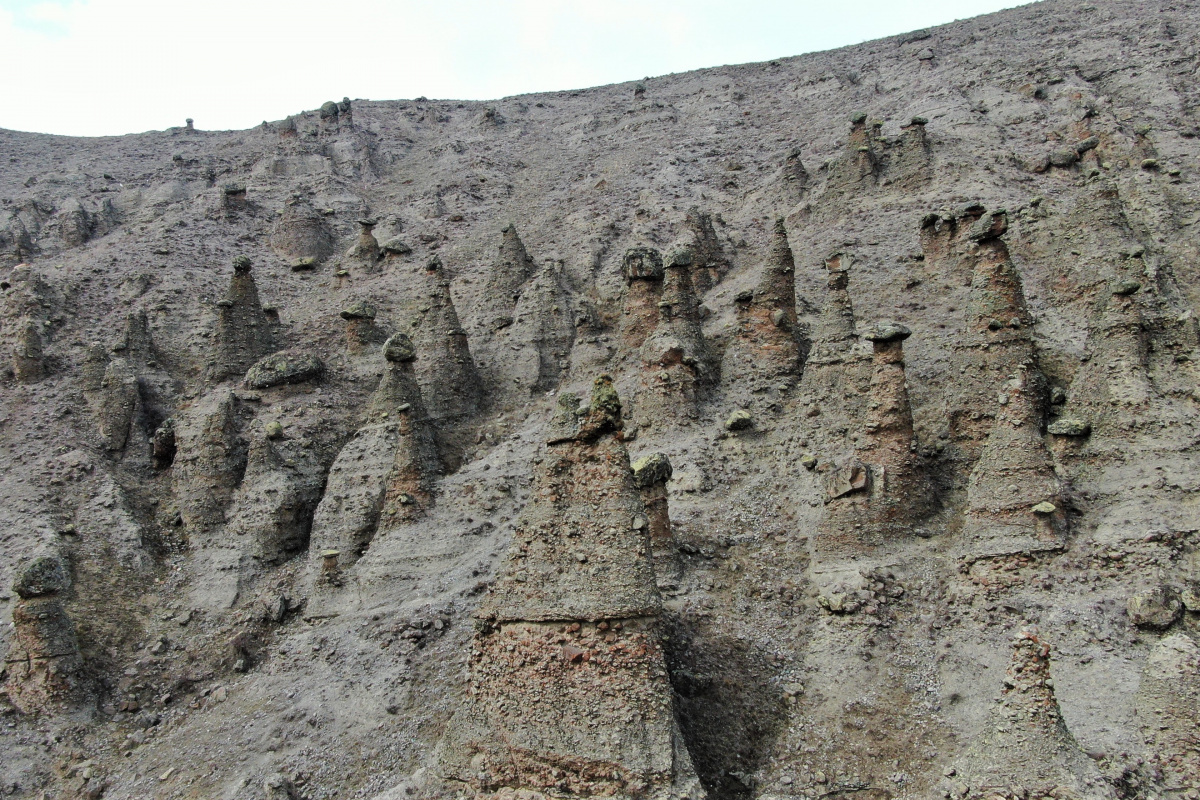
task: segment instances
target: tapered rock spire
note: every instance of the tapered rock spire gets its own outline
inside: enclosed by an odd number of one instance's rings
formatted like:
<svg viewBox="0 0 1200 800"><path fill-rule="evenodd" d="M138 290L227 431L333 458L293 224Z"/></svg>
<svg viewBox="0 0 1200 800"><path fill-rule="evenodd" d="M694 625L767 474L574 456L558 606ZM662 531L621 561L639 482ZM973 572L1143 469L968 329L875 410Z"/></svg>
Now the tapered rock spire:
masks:
<svg viewBox="0 0 1200 800"><path fill-rule="evenodd" d="M977 557L1059 549L1065 544L1066 520L1059 481L1043 439L1046 389L1040 373L1030 366L1018 370L1000 389L994 423L968 483L967 509L963 527L963 549L968 556Z"/></svg>
<svg viewBox="0 0 1200 800"><path fill-rule="evenodd" d="M676 541L672 530L669 512L669 499L666 485L673 472L669 458L664 453L655 453L632 462L635 483L640 491L645 514L645 523L649 532L653 564L658 587L662 590L677 588L680 579L682 567Z"/></svg>
<svg viewBox="0 0 1200 800"><path fill-rule="evenodd" d="M784 222L781 218L776 220L762 278L753 291L740 293L735 299L737 318L736 338L727 355L729 376L737 375L740 382L757 379L768 381L784 376L798 376L803 366L804 350L797 326L794 259L788 241Z"/></svg>
<svg viewBox="0 0 1200 800"><path fill-rule="evenodd" d="M412 339L420 356L416 363L417 376L431 416L440 420L461 420L474 415L479 410L482 398L480 381L468 343L468 337L460 322L450 291L450 283L439 258L435 256L426 265L426 295L413 329Z"/></svg>
<svg viewBox="0 0 1200 800"><path fill-rule="evenodd" d="M802 151L797 148L788 153L785 159L781 175L784 196L789 202L796 203L802 200L808 194L810 176L801 159Z"/></svg>
<svg viewBox="0 0 1200 800"><path fill-rule="evenodd" d="M201 530L213 528L224 522L224 513L231 500L245 466L246 449L239 436L237 400L231 390L220 389L202 397L180 415L174 428L176 452L172 470L172 486L178 502L182 521L191 528Z"/></svg>
<svg viewBox="0 0 1200 800"><path fill-rule="evenodd" d="M970 299L966 329L954 346L956 359L962 366L959 378L952 387L948 398L949 434L962 460L973 465L995 422L994 399L997 388L1020 369L1036 370L1036 356L1032 338L1033 319L1026 304L1021 279L1002 237L1008 227L1007 215L1002 209L988 212L979 204L971 204L952 216L928 215L922 223L922 244L931 267L954 280L970 280Z"/></svg>
<svg viewBox="0 0 1200 800"><path fill-rule="evenodd" d="M502 574L478 613L480 621L469 664L469 688L439 748L439 772L444 779L479 792L552 792L574 797L700 798L704 796L674 719L672 696L656 620L660 608L645 525L635 528L643 509L620 435L620 403L607 377L598 379L586 413L578 409L578 401L561 403L548 451L536 473L533 497L519 524Z"/></svg>
<svg viewBox="0 0 1200 800"><path fill-rule="evenodd" d="M858 113L852 117L850 134L842 155L830 164L826 194L852 194L867 190L875 186L880 166L879 122L868 122L866 114Z"/></svg>
<svg viewBox="0 0 1200 800"><path fill-rule="evenodd" d="M639 417L648 420L678 419L695 416L697 404L705 388L717 379L716 361L701 331L697 302L691 283L693 256L689 248L676 248L668 253L664 263L665 280L658 306L659 318L652 335L645 340L640 351L642 366L642 389L638 394L637 409Z"/></svg>
<svg viewBox="0 0 1200 800"><path fill-rule="evenodd" d="M933 508L932 494L921 459L914 446L913 421L907 390L903 344L911 333L905 326L893 323L880 323L870 327L864 337L872 343L871 374L864 430L855 439L854 453L825 474L828 510L814 543L814 549L819 560L828 561L847 558L910 535L912 528Z"/></svg>
<svg viewBox="0 0 1200 800"><path fill-rule="evenodd" d="M314 515L310 551L315 559L328 550L338 550L341 569L353 564L364 553L380 528L417 519L432 502L432 482L439 468L435 443L413 367L417 352L406 334L396 334L384 346L383 353L386 364L383 378L368 404L366 424L358 430L353 439L342 448L331 468L325 492Z"/></svg>
<svg viewBox="0 0 1200 800"><path fill-rule="evenodd" d="M274 564L303 550L308 543L314 510L320 500L324 483L324 473L307 440L294 440L277 421L254 432L249 445L245 475L233 498L226 528L228 541L236 541L243 555L249 554L267 564Z"/></svg>
<svg viewBox="0 0 1200 800"><path fill-rule="evenodd" d="M686 213L684 225L685 240L693 256L691 275L693 287L698 295L702 296L713 286L721 280L730 268L730 260L725 254L713 225L711 215L693 206Z"/></svg>
<svg viewBox="0 0 1200 800"><path fill-rule="evenodd" d="M270 353L273 348L273 337L269 317L263 310L251 269L251 263L248 257L240 256L233 261L234 271L226 297L217 302L217 322L207 374L209 380L216 381L235 376L239 377L262 356Z"/></svg>
<svg viewBox="0 0 1200 800"><path fill-rule="evenodd" d="M916 189L928 183L933 177L931 166L932 154L926 130L927 120L922 117L914 117L908 125L903 126L900 138L895 144L888 155L886 170L886 177L889 185L902 188Z"/></svg>
<svg viewBox="0 0 1200 800"><path fill-rule="evenodd" d="M866 342L858 334L849 289L849 271L854 259L847 253L838 253L826 259L827 291L823 307L812 326L811 342L799 386L798 397L805 405L804 415L813 420L814 435L828 440L822 446L837 452L844 450L849 443L844 440L844 432L859 428L866 416L865 402L870 393L870 383L873 372L871 351L865 347Z"/></svg>
<svg viewBox="0 0 1200 800"><path fill-rule="evenodd" d="M527 252L515 226L510 223L502 229L497 258L486 281L479 309L476 315L481 332L487 332L499 330L512 324L516 305L528 282L533 276L536 269L534 261Z"/></svg>
<svg viewBox="0 0 1200 800"><path fill-rule="evenodd" d="M812 332L813 345L810 358L825 361L839 359L853 349L858 339L852 303L849 292L849 270L853 263L853 257L846 253L837 253L825 261L827 272L827 290L826 299L817 323Z"/></svg>
<svg viewBox="0 0 1200 800"><path fill-rule="evenodd" d="M627 251L623 259L622 272L628 286L623 305L623 317L621 323L622 338L629 349L637 349L641 346L656 327L659 316L658 304L663 291L664 270L662 254L654 248L638 247Z"/></svg>
<svg viewBox="0 0 1200 800"><path fill-rule="evenodd" d="M1129 409L1145 406L1157 395L1150 378L1149 369L1150 340L1145 319L1136 297L1141 287L1137 282L1124 281L1107 291L1091 322L1087 344L1087 362L1081 366L1070 392L1072 410L1097 421L1109 415L1113 409L1122 407Z"/></svg>
<svg viewBox="0 0 1200 800"><path fill-rule="evenodd" d="M1072 797L1104 799L1115 796L1095 765L1079 747L1067 728L1057 702L1050 670L1052 652L1050 647L1036 632L1022 631L1014 638L1012 662L1005 676L1002 694L958 770L961 779L983 798L990 790L1015 791L1026 797Z"/></svg>
<svg viewBox="0 0 1200 800"><path fill-rule="evenodd" d="M131 428L142 407L138 378L129 361L123 358L117 358L108 363L101 386L99 407L97 411L98 428L106 451L119 451L125 448L131 432Z"/></svg>
<svg viewBox="0 0 1200 800"><path fill-rule="evenodd" d="M355 243L346 254L346 260L355 263L367 273L373 273L378 271L378 263L380 256L380 246L372 231L378 223L374 218L362 218L357 221L360 228L359 235Z"/></svg>
<svg viewBox="0 0 1200 800"><path fill-rule="evenodd" d="M13 373L18 383L34 383L41 380L46 374L44 346L40 323L34 318L26 317L17 326L17 340L13 347L12 356Z"/></svg>

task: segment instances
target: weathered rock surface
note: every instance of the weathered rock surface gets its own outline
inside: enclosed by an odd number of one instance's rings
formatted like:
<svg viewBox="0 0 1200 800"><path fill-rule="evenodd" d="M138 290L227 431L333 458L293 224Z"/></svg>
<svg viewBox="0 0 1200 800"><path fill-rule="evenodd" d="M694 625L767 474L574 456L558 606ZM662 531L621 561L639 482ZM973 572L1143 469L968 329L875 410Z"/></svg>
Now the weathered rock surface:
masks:
<svg viewBox="0 0 1200 800"><path fill-rule="evenodd" d="M586 418L572 438L556 438L550 445L533 484L537 499L525 511L501 576L479 611L482 624L471 651L469 690L440 748L443 777L488 793L503 789L539 792L564 791L575 796L705 797L678 731L657 619L660 607L646 526L634 524L643 512L626 452L620 440L620 403L607 376L597 379ZM590 690L601 684L609 694Z"/></svg>
<svg viewBox="0 0 1200 800"><path fill-rule="evenodd" d="M51 661L10 661L0 702L0 792L17 797L363 797L693 794L692 773L708 795L732 800L1016 796L1186 798L1194 787L1187 642L1195 638L1200 580L1200 276L1196 1L1051 0L827 53L483 103L437 100L333 101L244 132L179 128L97 139L0 132L0 302L0 589L0 652L75 636ZM29 599L10 589L26 563L47 549L71 566L67 589ZM1052 678L1025 655L998 705L1013 632L1034 624L1055 647ZM245 373L276 352L322 363L321 378L254 388ZM54 658L79 680L54 702ZM622 452L665 457L634 478ZM474 734L449 722L475 697ZM1049 723L1046 683L1072 740ZM597 374L614 376L593 401L587 389Z"/></svg>

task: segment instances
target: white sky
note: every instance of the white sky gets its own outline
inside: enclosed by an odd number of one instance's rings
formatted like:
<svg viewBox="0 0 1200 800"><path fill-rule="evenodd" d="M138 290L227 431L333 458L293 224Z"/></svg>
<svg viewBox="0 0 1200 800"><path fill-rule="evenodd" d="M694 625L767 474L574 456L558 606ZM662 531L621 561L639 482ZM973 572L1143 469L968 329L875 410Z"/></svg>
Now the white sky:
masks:
<svg viewBox="0 0 1200 800"><path fill-rule="evenodd" d="M324 0L0 0L0 128L76 135L106 135L168 128L192 116L201 129L242 129L345 97L374 99L429 98L490 99L528 92L581 88L718 65L760 61L843 46L1023 4L1023 0L741 0Z"/></svg>

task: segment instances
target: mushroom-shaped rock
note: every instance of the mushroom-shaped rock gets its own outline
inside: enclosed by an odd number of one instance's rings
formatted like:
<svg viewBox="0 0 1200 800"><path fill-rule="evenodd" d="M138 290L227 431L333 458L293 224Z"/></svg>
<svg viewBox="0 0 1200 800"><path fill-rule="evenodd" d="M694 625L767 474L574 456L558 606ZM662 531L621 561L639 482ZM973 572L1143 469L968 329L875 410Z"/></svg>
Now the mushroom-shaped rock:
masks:
<svg viewBox="0 0 1200 800"><path fill-rule="evenodd" d="M246 385L252 388L261 389L287 384L296 384L318 379L324 374L324 364L315 354L284 351L270 355L256 362L246 374L245 381Z"/></svg>
<svg viewBox="0 0 1200 800"><path fill-rule="evenodd" d="M474 790L532 797L562 789L577 797L701 798L702 791L673 718L673 699L656 622L661 606L644 526L632 525L643 511L623 443L611 426L608 432L549 445L535 472L532 500L519 521L503 571L483 605L468 668L469 687L438 751L440 776L470 785ZM620 401L607 395L610 382L599 382L593 394L592 413L612 413ZM620 700L596 703L597 685Z"/></svg>

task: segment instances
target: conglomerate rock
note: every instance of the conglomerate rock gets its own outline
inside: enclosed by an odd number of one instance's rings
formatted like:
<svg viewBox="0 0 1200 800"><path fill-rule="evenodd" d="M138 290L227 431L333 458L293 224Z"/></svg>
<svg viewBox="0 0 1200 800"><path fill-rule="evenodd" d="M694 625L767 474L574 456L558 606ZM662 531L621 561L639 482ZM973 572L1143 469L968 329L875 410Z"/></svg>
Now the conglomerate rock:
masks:
<svg viewBox="0 0 1200 800"><path fill-rule="evenodd" d="M573 436L553 438L534 483L535 497L518 526L502 575L477 613L482 624L471 649L469 687L440 747L440 772L444 778L488 794L505 789L592 797L700 798L704 796L677 726L657 619L661 602L655 585L650 541L632 471L620 434L620 404L606 375L596 381L588 413Z"/></svg>
<svg viewBox="0 0 1200 800"><path fill-rule="evenodd" d="M1048 0L825 53L481 103L432 99L334 101L243 132L181 127L97 140L0 130L0 339L6 354L0 393L0 651L11 652L0 697L0 792L22 797L502 797L694 795L756 800L1068 797L1189 798L1196 786L1192 652L1200 603L1200 263L1195 0ZM70 565L70 587L28 599L7 588L45 548ZM1011 631L1036 624L1058 652L1045 660L1027 640L999 705ZM1074 745L1046 714L1049 661L1056 707ZM580 389L604 372L615 377L590 398ZM623 447L652 459L627 466Z"/></svg>

